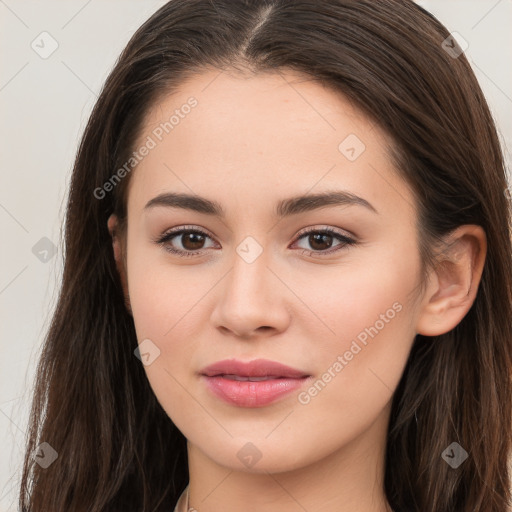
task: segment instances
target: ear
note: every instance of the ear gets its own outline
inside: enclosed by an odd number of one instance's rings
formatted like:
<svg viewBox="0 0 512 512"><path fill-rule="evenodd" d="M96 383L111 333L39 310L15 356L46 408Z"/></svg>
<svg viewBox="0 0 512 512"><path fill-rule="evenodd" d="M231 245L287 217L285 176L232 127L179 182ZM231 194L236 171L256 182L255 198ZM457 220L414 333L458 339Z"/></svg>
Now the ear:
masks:
<svg viewBox="0 0 512 512"><path fill-rule="evenodd" d="M126 266L126 255L124 251L124 247L118 235L118 217L113 213L109 218L107 224L109 232L112 238L112 242L114 257L121 282L125 299L125 306L131 315L132 313L128 289Z"/></svg>
<svg viewBox="0 0 512 512"><path fill-rule="evenodd" d="M429 283L421 307L416 327L416 333L428 336L436 336L448 332L458 325L470 309L476 297L478 287L483 270L487 249L487 241L485 231L479 225L463 225L450 233L443 248L440 252L438 265L430 274Z"/></svg>

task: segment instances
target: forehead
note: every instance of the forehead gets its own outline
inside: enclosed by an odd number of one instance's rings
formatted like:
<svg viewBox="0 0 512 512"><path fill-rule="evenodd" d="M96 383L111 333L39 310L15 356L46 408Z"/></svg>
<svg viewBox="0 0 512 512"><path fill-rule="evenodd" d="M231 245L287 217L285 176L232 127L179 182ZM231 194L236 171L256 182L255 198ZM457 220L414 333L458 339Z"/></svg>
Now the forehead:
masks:
<svg viewBox="0 0 512 512"><path fill-rule="evenodd" d="M242 201L244 197L276 198L340 187L359 195L363 194L370 202L382 204L387 196L390 208L398 209L397 198L406 203L401 205L402 211L412 206L413 200L407 186L394 170L388 152L390 141L384 132L350 102L348 98L310 78L292 71L244 75L214 69L191 76L180 84L179 89L161 97L147 113L135 149L147 145L152 147L136 167L131 178L128 199L139 211L144 207L143 202L160 193L173 190L213 197L220 203Z"/></svg>

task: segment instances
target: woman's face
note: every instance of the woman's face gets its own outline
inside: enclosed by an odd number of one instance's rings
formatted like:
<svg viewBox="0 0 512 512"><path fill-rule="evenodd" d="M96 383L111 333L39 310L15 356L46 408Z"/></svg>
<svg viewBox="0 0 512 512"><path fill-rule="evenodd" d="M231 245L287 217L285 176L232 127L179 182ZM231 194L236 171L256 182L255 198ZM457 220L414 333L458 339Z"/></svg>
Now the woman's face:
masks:
<svg viewBox="0 0 512 512"><path fill-rule="evenodd" d="M387 137L343 96L290 72L243 78L214 70L194 77L150 110L135 149L141 161L131 173L128 200L127 267L128 293L145 370L156 398L193 447L212 462L238 470L279 472L303 467L351 446L368 453L383 449L392 396L402 374L415 335L420 305L417 295L420 273L415 203L408 186L395 174L387 152ZM200 375L206 366L229 358L244 362L262 358L295 368L308 378L277 379L280 370L268 371L266 381L252 382ZM170 231L187 230L161 243L156 241ZM197 200L169 198L164 194L193 195ZM362 199L343 202L343 194ZM326 201L323 194L340 194ZM275 391L284 387L289 391L280 395ZM213 213L213 204L224 214Z"/></svg>

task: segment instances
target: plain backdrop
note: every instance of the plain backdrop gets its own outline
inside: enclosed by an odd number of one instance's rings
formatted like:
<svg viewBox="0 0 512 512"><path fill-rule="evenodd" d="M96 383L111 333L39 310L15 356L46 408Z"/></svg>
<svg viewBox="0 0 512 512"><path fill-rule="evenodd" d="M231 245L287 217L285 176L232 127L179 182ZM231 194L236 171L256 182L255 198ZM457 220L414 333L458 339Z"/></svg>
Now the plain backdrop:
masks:
<svg viewBox="0 0 512 512"><path fill-rule="evenodd" d="M0 512L17 511L16 501L34 373L41 345L55 305L62 270L61 229L65 213L64 208L72 164L84 126L101 87L120 52L138 26L163 4L165 0L91 0L43 1L0 0L0 155L1 159L0 220L3 242L0 254L0 327ZM511 0L431 0L418 2L433 13L453 32L457 32L469 45L465 51L485 93L499 128L507 159L510 163L512 144L512 33L510 29L512 6Z"/></svg>

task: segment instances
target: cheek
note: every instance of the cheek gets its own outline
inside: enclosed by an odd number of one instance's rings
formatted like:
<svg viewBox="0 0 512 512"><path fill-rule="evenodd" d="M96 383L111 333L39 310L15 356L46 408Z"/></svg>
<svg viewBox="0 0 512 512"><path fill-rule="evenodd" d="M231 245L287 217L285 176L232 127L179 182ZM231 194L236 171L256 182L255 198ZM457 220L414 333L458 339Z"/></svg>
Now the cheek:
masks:
<svg viewBox="0 0 512 512"><path fill-rule="evenodd" d="M366 261L340 268L340 272L315 280L315 287L309 287L309 303L317 316L309 315L307 323L298 327L307 330L309 338L315 339L315 358L321 382L317 386L326 401L330 400L344 407L355 407L354 411L361 406L360 400L367 400L364 404L370 404L373 397L381 406L390 398L402 375L415 335L413 319L416 313L415 306L411 301L411 292L419 277L419 261L410 256L415 253L394 249L379 252L379 258L372 261ZM330 391L323 391L325 385Z"/></svg>
<svg viewBox="0 0 512 512"><path fill-rule="evenodd" d="M366 430L389 404L400 380L414 339L411 318L414 312L408 302L407 295L409 291L400 275L388 273L386 279L363 281L369 287L364 290L355 286L356 282L362 284L360 280L345 281L347 297L340 301L332 302L330 311L324 311L324 319L335 333L315 338L314 357L316 373L311 385L298 396L295 419L301 428L318 431L320 421L323 439L331 439L333 444L347 442L359 433ZM330 445L328 441L320 443L327 450Z"/></svg>
<svg viewBox="0 0 512 512"><path fill-rule="evenodd" d="M206 283L201 287L198 279L186 278L184 273L174 270L171 274L169 264L165 267L149 259L138 259L133 257L129 267L129 291L136 334L139 343L148 338L157 347L159 355L148 365L144 367L149 383L158 401L168 415L180 430L190 432L190 425L199 424L204 420L200 411L191 406L191 398L188 380L194 369L191 362L197 347L197 340L201 338L198 329L205 323L198 320L197 314L200 310L199 298L207 291L199 288L206 288Z"/></svg>
<svg viewBox="0 0 512 512"><path fill-rule="evenodd" d="M419 265L412 259L406 261L395 260L391 255L379 250L379 256L357 261L353 260L336 268L318 271L311 271L310 275L303 277L300 283L293 281L297 293L314 314L309 315L310 325L316 324L328 346L335 340L342 346L349 340L358 337L363 343L370 335L366 329L375 326L379 334L391 330L411 315L412 311L405 311L410 301L409 295L418 277ZM376 334L374 329L370 330Z"/></svg>
<svg viewBox="0 0 512 512"><path fill-rule="evenodd" d="M200 340L209 339L205 334L205 306L208 302L208 294L218 280L207 266L202 269L192 265L180 267L169 262L168 258L151 254L138 254L134 251L128 261L129 291L136 334L139 342L148 339L158 347L159 355L152 364L144 368L153 391L163 408L179 428L180 422L184 417L183 411L187 411L186 416L190 422L190 416L198 415L197 422L201 419L200 412L190 407L191 391L189 380L194 379L193 374L197 369L196 356L204 347L199 346Z"/></svg>
<svg viewBox="0 0 512 512"><path fill-rule="evenodd" d="M132 246L128 248L128 287L135 325L138 337L152 337L162 341L171 337L175 331L179 331L189 320L188 315L194 309L194 305L204 293L211 276L203 278L201 272L197 272L197 267L189 266L179 266L172 262L171 257L166 255L163 249L143 242L138 242L135 234Z"/></svg>
<svg viewBox="0 0 512 512"><path fill-rule="evenodd" d="M183 365L190 362L193 354L197 349L195 341L201 338L200 330L204 328L204 319L200 320L201 310L201 299L212 285L211 278L206 277L202 281L196 277L183 280L177 272L172 278L152 271L141 274L140 279L134 278L130 284L130 296L135 327L139 342L146 338L151 339L159 348L167 369L174 373L180 373L184 371Z"/></svg>

